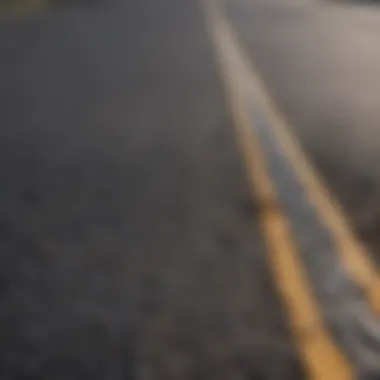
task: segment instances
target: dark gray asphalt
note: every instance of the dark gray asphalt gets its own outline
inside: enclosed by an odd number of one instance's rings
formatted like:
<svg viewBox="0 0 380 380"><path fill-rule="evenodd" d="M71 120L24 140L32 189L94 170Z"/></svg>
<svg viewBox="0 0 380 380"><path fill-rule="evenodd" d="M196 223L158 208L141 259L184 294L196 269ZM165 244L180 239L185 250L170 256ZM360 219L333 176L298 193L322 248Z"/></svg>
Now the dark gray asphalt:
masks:
<svg viewBox="0 0 380 380"><path fill-rule="evenodd" d="M350 4L346 2L324 2L309 0L223 0L224 8L248 54L264 78L272 94L290 122L306 150L330 186L348 211L362 239L371 248L376 260L380 263L380 188L378 163L380 158L380 43L380 6L364 4Z"/></svg>
<svg viewBox="0 0 380 380"><path fill-rule="evenodd" d="M24 14L0 21L0 379L150 379L174 380L199 379L282 379L297 380L301 377L268 272L257 226L258 207L252 199L234 139L230 116L226 107L203 17L197 2L192 0L130 1L112 0L90 7L74 5L31 15Z"/></svg>

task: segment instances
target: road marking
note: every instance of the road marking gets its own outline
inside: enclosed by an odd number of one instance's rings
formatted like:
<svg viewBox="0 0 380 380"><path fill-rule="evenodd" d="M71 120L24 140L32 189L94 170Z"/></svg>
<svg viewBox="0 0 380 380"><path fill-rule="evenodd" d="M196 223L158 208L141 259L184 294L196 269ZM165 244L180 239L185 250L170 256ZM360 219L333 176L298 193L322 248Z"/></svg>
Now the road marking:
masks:
<svg viewBox="0 0 380 380"><path fill-rule="evenodd" d="M354 368L341 351L335 344L324 323L303 267L297 253L286 218L280 209L275 191L267 170L265 160L258 142L254 135L250 117L234 74L229 58L231 54L226 36L227 32L212 1L204 0L205 9L212 38L214 43L222 78L225 86L225 90L232 113L236 130L237 139L242 151L249 178L255 193L263 207L261 219L262 229L265 236L274 277L279 291L287 311L290 325L295 338L296 344L310 379L315 380L349 380L354 379Z"/></svg>
<svg viewBox="0 0 380 380"><path fill-rule="evenodd" d="M247 59L246 55L242 54L241 58L247 71L255 84L254 88L256 96L260 99L260 105L265 111L269 119L279 142L287 153L287 158L291 163L299 180L307 190L310 202L314 204L319 216L332 235L337 246L342 262L352 278L365 294L370 306L376 314L380 314L380 274L369 253L360 242L353 232L353 228L339 203L308 158L301 147L285 117L280 111L259 74L253 63ZM229 28L230 33L240 52L245 51L238 43L238 39L233 30Z"/></svg>
<svg viewBox="0 0 380 380"><path fill-rule="evenodd" d="M49 0L9 0L1 2L0 7L0 17L4 18L5 17L11 17L26 14L33 12L38 11L47 7L49 3Z"/></svg>

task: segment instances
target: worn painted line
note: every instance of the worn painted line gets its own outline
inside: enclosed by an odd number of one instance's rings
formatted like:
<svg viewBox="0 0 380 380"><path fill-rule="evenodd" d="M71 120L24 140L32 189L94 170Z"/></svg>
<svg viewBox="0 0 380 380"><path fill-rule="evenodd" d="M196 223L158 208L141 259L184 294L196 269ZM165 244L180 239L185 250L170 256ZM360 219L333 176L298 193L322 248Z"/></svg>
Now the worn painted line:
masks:
<svg viewBox="0 0 380 380"><path fill-rule="evenodd" d="M46 9L50 4L50 0L10 0L4 2L0 4L0 18L4 18L21 16L40 11Z"/></svg>
<svg viewBox="0 0 380 380"><path fill-rule="evenodd" d="M241 49L237 43L236 37L219 8L214 8L219 11L219 22L223 25L225 46L231 67L250 114L255 135L260 144L266 161L268 174L277 192L278 201L283 208L296 241L299 256L306 268L309 282L319 303L319 307L330 330L333 334L336 341L354 364L360 379L380 375L380 321L370 308L365 296L345 267L345 262L341 258L341 254L334 235L325 224L317 211L316 206L310 201L309 190L301 181L280 139L274 131L273 120L267 115L266 108L262 106L261 83L257 83L252 75L252 70L247 59L243 57Z"/></svg>
<svg viewBox="0 0 380 380"><path fill-rule="evenodd" d="M260 100L260 107L264 109L267 116L270 120L273 131L286 154L286 158L291 164L299 180L307 191L308 201L314 206L319 218L327 228L337 247L340 257L351 277L364 292L371 308L378 314L380 310L380 274L369 253L354 234L354 230L350 224L341 206L308 158L293 133L286 119L277 106L265 85L253 63L247 59L245 55L241 55L246 69L255 83L255 96ZM234 42L238 45L238 38L233 34ZM238 51L244 51L240 45ZM235 34L231 28L230 33Z"/></svg>
<svg viewBox="0 0 380 380"><path fill-rule="evenodd" d="M258 141L254 135L250 116L241 93L234 79L234 74L228 61L229 52L226 50L223 27L219 20L211 1L205 0L205 7L211 29L211 34L214 42L227 97L230 105L236 128L237 138L244 157L248 175L254 191L254 196L258 198L262 206L261 225L266 239L271 266L278 290L284 303L296 344L310 379L317 380L345 380L354 379L354 368L337 346L325 325L302 264L298 256L288 223L278 203L277 196L266 166L265 160Z"/></svg>

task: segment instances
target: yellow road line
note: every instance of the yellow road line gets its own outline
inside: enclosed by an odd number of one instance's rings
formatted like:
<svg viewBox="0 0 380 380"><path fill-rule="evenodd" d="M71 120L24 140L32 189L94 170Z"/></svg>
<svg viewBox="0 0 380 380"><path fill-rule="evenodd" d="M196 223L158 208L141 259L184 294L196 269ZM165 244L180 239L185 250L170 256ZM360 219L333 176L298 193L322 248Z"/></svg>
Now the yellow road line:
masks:
<svg viewBox="0 0 380 380"><path fill-rule="evenodd" d="M380 274L369 253L360 242L353 232L353 228L339 203L322 179L304 152L287 121L285 117L278 108L254 65L245 55L241 55L245 70L249 75L255 95L260 98L261 106L265 111L278 141L283 147L289 161L292 165L298 178L307 191L310 202L314 205L318 215L330 232L337 246L343 262L352 279L362 288L371 307L376 313L380 313ZM225 25L239 51L243 51L231 26Z"/></svg>
<svg viewBox="0 0 380 380"><path fill-rule="evenodd" d="M312 380L354 380L354 368L336 345L324 324L323 319L301 263L291 236L288 223L279 206L273 185L267 171L265 161L258 142L254 135L248 111L245 107L241 94L234 80L223 45L226 43L223 34L227 32L223 27L210 1L204 0L206 12L215 46L222 78L225 86L225 90L235 123L237 138L243 154L249 178L255 194L262 205L261 225L265 236L274 277L288 315L289 321L295 340L298 349L308 374L308 378Z"/></svg>
<svg viewBox="0 0 380 380"><path fill-rule="evenodd" d="M49 0L10 0L0 3L0 17L10 17L25 14L46 8L49 4Z"/></svg>

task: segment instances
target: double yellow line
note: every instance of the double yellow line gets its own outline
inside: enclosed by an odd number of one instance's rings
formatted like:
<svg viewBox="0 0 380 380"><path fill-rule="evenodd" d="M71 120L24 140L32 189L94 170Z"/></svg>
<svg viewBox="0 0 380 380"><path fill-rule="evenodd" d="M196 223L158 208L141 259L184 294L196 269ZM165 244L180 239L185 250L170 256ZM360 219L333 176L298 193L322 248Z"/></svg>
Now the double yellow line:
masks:
<svg viewBox="0 0 380 380"><path fill-rule="evenodd" d="M363 290L372 308L375 312L380 310L380 279L377 270L362 246L355 237L338 203L327 190L306 157L282 115L278 110L265 88L261 79L252 66L237 47L237 41L231 29L213 0L204 0L205 9L228 101L233 115L237 138L244 156L247 172L255 194L264 207L261 218L262 229L266 239L271 267L278 290L282 297L296 344L309 378L315 380L347 380L355 378L355 369L337 345L325 325L323 315L315 298L291 234L288 220L282 211L277 198L275 187L268 173L266 162L254 130L244 94L246 83L255 84L255 94L259 97L260 103L271 123L273 131L285 152L300 182L308 192L309 199L314 205L320 219L329 230L339 251L342 263L352 278Z"/></svg>

